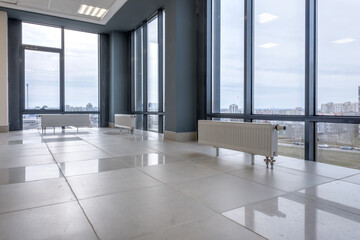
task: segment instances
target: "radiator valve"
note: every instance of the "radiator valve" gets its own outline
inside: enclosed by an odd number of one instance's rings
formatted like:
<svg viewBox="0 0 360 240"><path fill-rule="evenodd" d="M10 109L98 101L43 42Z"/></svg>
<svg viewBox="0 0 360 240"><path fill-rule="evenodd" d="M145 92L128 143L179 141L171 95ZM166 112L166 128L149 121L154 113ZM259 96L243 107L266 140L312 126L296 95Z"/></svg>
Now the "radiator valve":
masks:
<svg viewBox="0 0 360 240"><path fill-rule="evenodd" d="M276 125L275 128L277 131L284 130L286 130L286 126Z"/></svg>

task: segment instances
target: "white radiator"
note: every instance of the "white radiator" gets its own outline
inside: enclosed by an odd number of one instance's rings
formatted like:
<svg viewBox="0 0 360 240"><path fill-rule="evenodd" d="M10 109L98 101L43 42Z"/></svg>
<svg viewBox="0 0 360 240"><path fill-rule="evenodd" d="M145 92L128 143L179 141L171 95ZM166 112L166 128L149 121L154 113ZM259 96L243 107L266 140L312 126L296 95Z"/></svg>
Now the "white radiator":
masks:
<svg viewBox="0 0 360 240"><path fill-rule="evenodd" d="M266 157L265 162L268 166L270 164L272 168L275 161L273 157L278 155L278 130L285 130L286 128L278 125L254 123L225 122L217 121L209 121L201 120L198 124L198 142L201 144L209 145L217 148L217 156L218 154L218 148L223 148L245 152L252 154L252 164L254 164L254 155L262 155Z"/></svg>
<svg viewBox="0 0 360 240"><path fill-rule="evenodd" d="M41 122L42 130L46 130L47 127L54 127L52 128L59 127L74 126L78 128L81 127L89 127L90 125L89 114L42 114L41 117Z"/></svg>
<svg viewBox="0 0 360 240"><path fill-rule="evenodd" d="M135 115L125 114L115 114L115 127L129 129L132 134L133 134L135 126L135 120L136 116Z"/></svg>

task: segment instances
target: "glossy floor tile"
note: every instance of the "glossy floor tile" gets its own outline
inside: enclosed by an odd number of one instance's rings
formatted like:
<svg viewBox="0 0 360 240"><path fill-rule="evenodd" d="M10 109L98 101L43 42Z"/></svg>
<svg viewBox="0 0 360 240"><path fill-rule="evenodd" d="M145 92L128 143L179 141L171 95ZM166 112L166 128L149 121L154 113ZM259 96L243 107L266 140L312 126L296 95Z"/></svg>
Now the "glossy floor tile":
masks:
<svg viewBox="0 0 360 240"><path fill-rule="evenodd" d="M0 168L13 168L27 166L39 165L46 164L50 164L54 163L54 159L53 159L52 155L48 154L46 155L42 155L36 156L38 155L31 156L11 157L1 157L0 160Z"/></svg>
<svg viewBox="0 0 360 240"><path fill-rule="evenodd" d="M58 179L54 179L48 180L14 184L4 185L0 185L0 213L16 211L37 207L45 206L60 203L76 200L70 189L63 178Z"/></svg>
<svg viewBox="0 0 360 240"><path fill-rule="evenodd" d="M77 202L70 202L68 203L60 204L28 210L4 214L0 214L0 239L12 239L16 240L23 239L39 240L58 239L65 239L94 240L98 239L82 211Z"/></svg>
<svg viewBox="0 0 360 240"><path fill-rule="evenodd" d="M245 179L241 179L231 175L225 174L202 178L197 180L191 181L185 183L172 185L181 192L194 198L201 202L210 208L220 213L229 210L240 207L253 202L257 202L277 196L285 194L285 192L269 187L249 181Z"/></svg>
<svg viewBox="0 0 360 240"><path fill-rule="evenodd" d="M290 192L297 191L301 189L332 181L333 179L315 175L303 172L290 169L278 168L271 169L263 168L249 168L241 171L230 173L236 176L243 178L278 189L283 191Z"/></svg>
<svg viewBox="0 0 360 240"><path fill-rule="evenodd" d="M0 169L0 185L3 185L17 183L21 183L41 180L57 178L61 178L62 174L60 170L56 164L49 164L47 165L38 165L21 167L5 169Z"/></svg>
<svg viewBox="0 0 360 240"><path fill-rule="evenodd" d="M347 178L341 179L344 181L350 182L353 183L360 184L360 174L358 174Z"/></svg>
<svg viewBox="0 0 360 240"><path fill-rule="evenodd" d="M154 187L89 199L80 201L80 202L88 216L100 238L104 240L109 239L133 239L148 234L153 233L162 229L180 224L193 220L212 216L214 213L200 204L165 186Z"/></svg>
<svg viewBox="0 0 360 240"><path fill-rule="evenodd" d="M96 174L85 175L72 177L68 177L68 180L75 194L79 199L83 199L97 196L126 191L142 188L150 187L160 185L161 183L139 171L139 170L133 168L129 169L123 169L115 171L107 172Z"/></svg>
<svg viewBox="0 0 360 240"><path fill-rule="evenodd" d="M120 157L114 157L110 158L101 158L93 160L86 160L70 162L62 162L58 163L59 166L61 170L64 174L66 176L74 176L87 174L91 174L110 171L118 170L120 169L134 167L131 163L127 163L124 158Z"/></svg>
<svg viewBox="0 0 360 240"><path fill-rule="evenodd" d="M360 185L352 183L341 181L334 181L332 182L305 189L298 192L297 195L330 205L340 209L355 213L360 215Z"/></svg>
<svg viewBox="0 0 360 240"><path fill-rule="evenodd" d="M269 239L282 239L303 240L307 239L318 240L339 240L337 239L355 240L359 239L360 233L360 216L355 214L332 207L325 204L314 201L293 195L286 195L244 207L223 213L223 215L236 222Z"/></svg>
<svg viewBox="0 0 360 240"><path fill-rule="evenodd" d="M139 168L142 171L160 181L164 183L177 183L181 182L194 180L200 178L215 175L222 174L222 172L202 165L193 163L188 161L180 161L182 162L171 163L164 165L143 167Z"/></svg>
<svg viewBox="0 0 360 240"><path fill-rule="evenodd" d="M184 224L174 227L169 228L163 231L162 231L142 237L135 239L140 240L185 240L236 240L240 239L249 240L263 240L266 239L245 228L219 215L217 215L212 217L204 219L197 220Z"/></svg>
<svg viewBox="0 0 360 240"><path fill-rule="evenodd" d="M323 176L338 179L343 178L357 174L360 174L360 171L355 169L346 168L338 166L320 163L308 161L290 161L283 163L279 163L278 166L284 167L301 171L309 173Z"/></svg>
<svg viewBox="0 0 360 240"><path fill-rule="evenodd" d="M86 160L90 160L94 159L111 157L111 155L110 154L100 150L96 150L94 151L85 151L65 153L54 153L53 155L56 161L59 162L68 162Z"/></svg>

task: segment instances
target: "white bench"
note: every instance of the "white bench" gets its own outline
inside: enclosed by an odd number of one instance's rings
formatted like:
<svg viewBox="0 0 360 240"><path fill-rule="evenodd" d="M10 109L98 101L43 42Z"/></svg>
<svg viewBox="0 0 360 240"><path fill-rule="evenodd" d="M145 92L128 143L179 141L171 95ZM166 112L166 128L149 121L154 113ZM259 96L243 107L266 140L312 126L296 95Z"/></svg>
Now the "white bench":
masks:
<svg viewBox="0 0 360 240"><path fill-rule="evenodd" d="M131 133L132 134L134 133L135 125L135 121L136 117L135 115L127 114L115 114L115 122L114 126L123 129L128 129Z"/></svg>
<svg viewBox="0 0 360 240"><path fill-rule="evenodd" d="M77 132L79 127L90 127L89 114L44 114L42 115L41 116L41 123L42 131L46 130L47 127L53 127L55 132L55 127L60 127L73 126L77 127Z"/></svg>

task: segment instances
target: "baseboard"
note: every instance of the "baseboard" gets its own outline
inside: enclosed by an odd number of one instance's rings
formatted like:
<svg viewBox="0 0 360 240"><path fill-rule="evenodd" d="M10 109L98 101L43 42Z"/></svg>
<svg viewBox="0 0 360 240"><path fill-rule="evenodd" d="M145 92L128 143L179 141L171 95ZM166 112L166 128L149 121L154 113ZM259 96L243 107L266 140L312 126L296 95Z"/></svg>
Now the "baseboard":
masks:
<svg viewBox="0 0 360 240"><path fill-rule="evenodd" d="M9 132L9 126L7 125L5 126L0 126L0 132Z"/></svg>
<svg viewBox="0 0 360 240"><path fill-rule="evenodd" d="M115 128L115 124L111 122L109 122L109 128Z"/></svg>
<svg viewBox="0 0 360 240"><path fill-rule="evenodd" d="M164 138L170 140L180 142L192 141L196 141L197 137L197 132L190 132L178 133L170 131L165 131L164 134Z"/></svg>

